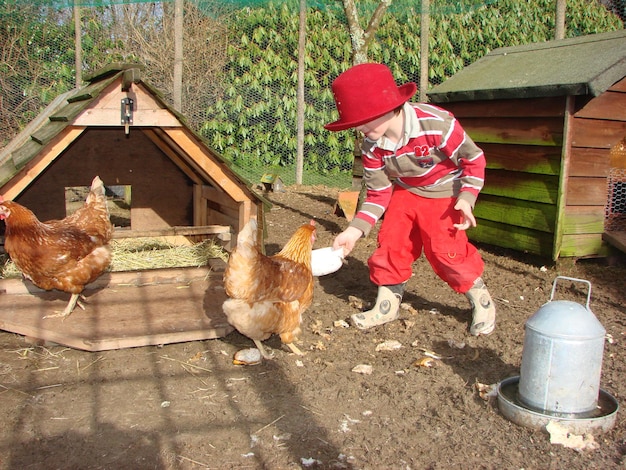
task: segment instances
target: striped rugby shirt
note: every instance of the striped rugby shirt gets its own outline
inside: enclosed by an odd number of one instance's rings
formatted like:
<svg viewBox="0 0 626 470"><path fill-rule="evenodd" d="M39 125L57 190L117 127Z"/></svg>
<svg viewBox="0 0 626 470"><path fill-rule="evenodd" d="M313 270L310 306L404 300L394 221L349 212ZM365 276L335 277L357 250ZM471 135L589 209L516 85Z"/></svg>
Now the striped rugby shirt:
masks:
<svg viewBox="0 0 626 470"><path fill-rule="evenodd" d="M364 138L362 145L362 160L364 171L364 180L367 190L366 198L350 225L362 231L366 236L384 213L389 203L392 192L392 184L396 184L418 195L429 198L442 198L453 197L466 199L473 207L484 183L485 163L484 153L465 132L461 125L450 112L431 104L406 102L403 106L404 116L404 135L402 141L396 144L384 136L376 142Z"/></svg>

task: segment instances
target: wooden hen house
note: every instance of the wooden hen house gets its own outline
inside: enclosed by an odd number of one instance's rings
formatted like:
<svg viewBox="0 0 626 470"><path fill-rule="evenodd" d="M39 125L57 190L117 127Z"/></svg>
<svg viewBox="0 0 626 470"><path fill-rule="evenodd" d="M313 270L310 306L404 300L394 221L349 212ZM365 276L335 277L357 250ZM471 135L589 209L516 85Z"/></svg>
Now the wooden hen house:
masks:
<svg viewBox="0 0 626 470"><path fill-rule="evenodd" d="M141 79L141 65L112 65L88 78L86 86L60 96L0 153L0 195L30 208L41 221L66 217L66 188L89 186L94 175L99 175L107 188L113 187L130 197L130 223L124 228L116 227L114 237L186 237L193 242L212 237L227 250L231 249L239 232L251 217L262 222L265 201L250 189L250 185L233 171L226 162L186 125L183 117L164 102L155 89ZM88 350L96 350L213 338L228 334L232 329L223 316L221 304L225 297L222 280L223 260L198 268L121 273L106 273L90 286L86 310L77 309L65 320L41 318L68 300L63 293L39 292L32 284L3 280L5 294L0 294L0 328L30 337Z"/></svg>
<svg viewBox="0 0 626 470"><path fill-rule="evenodd" d="M533 44L496 49L430 91L428 100L453 112L469 134L485 152L487 163L485 184L474 211L479 225L467 233L474 240L554 259L603 256L608 253L607 239L623 250L626 245L625 233L605 233L607 209L612 203L626 217L626 195L612 193L609 183L613 155L626 137L626 30Z"/></svg>

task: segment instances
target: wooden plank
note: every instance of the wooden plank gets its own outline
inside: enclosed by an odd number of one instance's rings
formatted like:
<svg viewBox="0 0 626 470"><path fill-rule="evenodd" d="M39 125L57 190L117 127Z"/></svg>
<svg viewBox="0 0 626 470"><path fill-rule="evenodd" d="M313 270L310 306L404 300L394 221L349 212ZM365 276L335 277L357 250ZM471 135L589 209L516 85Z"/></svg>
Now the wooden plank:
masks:
<svg viewBox="0 0 626 470"><path fill-rule="evenodd" d="M566 194L566 204L573 206L598 206L605 207L608 197L608 188L606 178L572 177L568 179L569 182Z"/></svg>
<svg viewBox="0 0 626 470"><path fill-rule="evenodd" d="M501 143L548 146L561 146L563 141L563 118L546 118L465 118L462 122L463 127L473 140L478 143Z"/></svg>
<svg viewBox="0 0 626 470"><path fill-rule="evenodd" d="M205 200L206 202L207 211L218 212L222 214L235 220L239 218L240 213L243 211L242 205L246 203L240 203L236 209L230 206L223 206L213 201L209 200ZM207 217L212 224L214 221L209 217Z"/></svg>
<svg viewBox="0 0 626 470"><path fill-rule="evenodd" d="M16 174L18 170L11 158L0 165L0 188L7 182Z"/></svg>
<svg viewBox="0 0 626 470"><path fill-rule="evenodd" d="M610 166L610 152L608 149L592 148L585 148L571 147L570 161L569 176L592 177L608 177Z"/></svg>
<svg viewBox="0 0 626 470"><path fill-rule="evenodd" d="M626 121L626 93L620 92L614 92L608 91L594 98L581 109L575 113L575 118L583 118L609 120Z"/></svg>
<svg viewBox="0 0 626 470"><path fill-rule="evenodd" d="M14 163L16 169L20 169L32 161L35 156L41 151L43 147L39 143L32 139L31 139L18 148L12 153L10 161ZM3 163L3 166L8 164L8 161Z"/></svg>
<svg viewBox="0 0 626 470"><path fill-rule="evenodd" d="M155 129L146 129L142 132L165 154L196 184L202 184L203 182L193 165L190 166L188 161L174 150L178 146L171 146L171 139L164 132L155 132ZM162 140L164 135L169 142Z"/></svg>
<svg viewBox="0 0 626 470"><path fill-rule="evenodd" d="M609 91L620 92L625 92L626 94L626 78L623 78L608 89Z"/></svg>
<svg viewBox="0 0 626 470"><path fill-rule="evenodd" d="M464 118L471 118L516 117L518 118L535 117L547 117L564 116L565 101L565 97L561 97L506 99L478 101L469 101L445 103L443 106L461 120L462 125L464 125Z"/></svg>
<svg viewBox="0 0 626 470"><path fill-rule="evenodd" d="M560 170L561 151L560 147L548 146L536 146L495 143L483 143L479 145L484 151L487 162L487 168L494 169L551 175L558 175Z"/></svg>
<svg viewBox="0 0 626 470"><path fill-rule="evenodd" d="M50 122L43 126L34 132L31 137L34 141L43 146L44 146L60 133L67 125L67 123L61 122Z"/></svg>
<svg viewBox="0 0 626 470"><path fill-rule="evenodd" d="M53 162L56 157L64 151L86 128L66 127L58 136L50 141L48 145L39 152L38 155L29 162L8 182L2 188L4 198L10 200L14 199L37 177L42 173L45 168Z"/></svg>
<svg viewBox="0 0 626 470"><path fill-rule="evenodd" d="M163 129L194 161L197 165L201 167L204 171L216 184L227 192L235 201L240 202L247 200L250 196L245 193L236 181L224 171L225 166L222 162L217 160L202 143L198 141L188 132L184 129L169 129Z"/></svg>
<svg viewBox="0 0 626 470"><path fill-rule="evenodd" d="M487 195L481 194L474 210L474 215L481 220L488 220L504 224L536 230L549 233L554 231L556 215L556 206L554 205L537 203L529 201L498 197Z"/></svg>
<svg viewBox="0 0 626 470"><path fill-rule="evenodd" d="M563 231L564 235L581 234L597 234L604 232L604 224L605 214L604 207L600 206L566 206L563 217Z"/></svg>
<svg viewBox="0 0 626 470"><path fill-rule="evenodd" d="M203 226L176 226L153 230L134 230L118 229L114 231L113 236L114 239L149 237L178 236L214 235L227 233L231 233L231 227L223 225L205 225Z"/></svg>
<svg viewBox="0 0 626 470"><path fill-rule="evenodd" d="M213 221L217 224L225 226L230 226L234 227L235 232L237 233L244 227L242 226L237 227L238 219L235 219L222 212L215 211L208 209L207 212L207 217Z"/></svg>
<svg viewBox="0 0 626 470"><path fill-rule="evenodd" d="M199 178L198 184L202 184L207 178L214 186L219 187L219 184L215 181L211 179L210 175L207 174L203 167L186 153L175 140L162 129L153 129L154 134L160 139L161 139L166 148L169 147L168 154L176 155L180 158L199 175L204 175L206 178Z"/></svg>
<svg viewBox="0 0 626 470"><path fill-rule="evenodd" d="M575 235L564 235L562 239L560 255L559 256L560 258L567 257L579 257L604 256L606 252L606 245L602 238L602 234L577 234Z"/></svg>
<svg viewBox="0 0 626 470"><path fill-rule="evenodd" d="M612 246L616 248L625 253L626 253L626 232L622 231L621 232L613 231L608 231L603 233L603 240L610 244Z"/></svg>
<svg viewBox="0 0 626 470"><path fill-rule="evenodd" d="M609 149L619 142L626 134L626 122L579 118L575 118L572 131L572 147L592 147L604 149Z"/></svg>
<svg viewBox="0 0 626 470"><path fill-rule="evenodd" d="M481 221L477 226L468 231L468 236L471 240L496 246L513 249L522 252L526 252L549 258L552 256L553 236L547 233L498 223L490 221Z"/></svg>
<svg viewBox="0 0 626 470"><path fill-rule="evenodd" d="M128 286L138 287L152 285L183 284L204 279L211 273L219 276L223 274L226 266L225 262L219 259L209 259L207 266L199 267L173 268L152 269L139 271L105 272L94 281L87 286L86 291L98 291L106 288L111 289ZM0 294L15 295L40 293L47 292L39 288L26 279L0 279ZM69 296L59 291L58 295L69 300Z"/></svg>
<svg viewBox="0 0 626 470"><path fill-rule="evenodd" d="M486 194L536 202L550 204L556 204L558 195L558 177L546 175L538 175L519 173L515 173L502 170L487 170L484 187L480 194Z"/></svg>
<svg viewBox="0 0 626 470"><path fill-rule="evenodd" d="M71 103L79 101L84 101L91 100L98 97L107 87L111 86L111 83L115 81L114 77L107 80L102 80L95 82L90 83L89 85L81 89L67 100L70 104Z"/></svg>
<svg viewBox="0 0 626 470"><path fill-rule="evenodd" d="M559 172L559 176L556 221L553 242L553 260L557 260L560 255L560 251L563 234L563 219L564 209L566 205L566 196L569 185L569 172L571 156L572 132L573 115L576 103L576 98L572 96L567 96L566 100L564 126L563 124L564 138L562 149L561 167Z"/></svg>
<svg viewBox="0 0 626 470"><path fill-rule="evenodd" d="M68 104L64 106L54 114L50 116L50 121L66 122L67 123L76 117L80 112L84 110L88 103L84 101L77 101Z"/></svg>
<svg viewBox="0 0 626 470"><path fill-rule="evenodd" d="M216 338L229 333L233 329L224 322L221 306L224 296L220 281L226 263L218 259L210 261L210 266L201 268L180 268L123 273L105 273L85 290L88 301L85 311L77 309L67 320L42 318L54 308L63 309L68 299L67 293L45 292L26 281L12 279L0 280L0 289L4 294L0 296L0 328L20 334L73 347L92 351ZM150 323L146 324L138 315L142 310L150 312Z"/></svg>
<svg viewBox="0 0 626 470"><path fill-rule="evenodd" d="M72 124L83 126L117 126L123 128L121 124L121 109L119 105L117 109L88 109L80 113ZM178 127L182 125L180 121L168 110L164 109L158 109L154 110L138 110L133 113L133 121L130 126L131 132L133 127L152 126L161 127L165 126L172 127Z"/></svg>
<svg viewBox="0 0 626 470"><path fill-rule="evenodd" d="M215 202L221 206L225 206L235 210L239 210L240 203L233 200L228 194L224 192L219 188L214 187L207 185L203 185L202 190L202 197L208 200Z"/></svg>
<svg viewBox="0 0 626 470"><path fill-rule="evenodd" d="M234 330L226 320L221 308L222 303L226 298L220 274L208 274L208 279L188 281L183 283L144 285L140 287L117 285L113 288L85 291L87 299L84 310L76 309L67 319L42 317L56 310L62 310L67 302L67 295L54 292L0 295L0 329L34 338L88 351L99 351L132 347L211 339L225 336Z"/></svg>

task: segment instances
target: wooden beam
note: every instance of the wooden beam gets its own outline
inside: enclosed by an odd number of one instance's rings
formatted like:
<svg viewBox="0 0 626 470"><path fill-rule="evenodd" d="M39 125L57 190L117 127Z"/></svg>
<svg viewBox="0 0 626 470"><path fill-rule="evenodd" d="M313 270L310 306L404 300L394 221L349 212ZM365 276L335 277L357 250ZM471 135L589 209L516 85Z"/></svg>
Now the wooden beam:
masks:
<svg viewBox="0 0 626 470"><path fill-rule="evenodd" d="M205 175L206 177L204 180L199 177L197 183L200 184L204 183L206 179L210 180L214 185L218 184L209 177L200 165L199 165L182 149L178 143L161 128L156 128L151 131L164 143L165 147L171 149L171 152L177 156L199 175Z"/></svg>
<svg viewBox="0 0 626 470"><path fill-rule="evenodd" d="M219 162L207 151L205 146L190 135L185 129L179 128L174 129L170 128L163 129L206 173L219 186L225 190L235 201L242 202L250 198L244 192L236 181L224 171L224 166L223 162Z"/></svg>
<svg viewBox="0 0 626 470"><path fill-rule="evenodd" d="M604 241L605 241L616 248L625 253L626 253L626 232L609 231L611 232L605 232L602 237Z"/></svg>
<svg viewBox="0 0 626 470"><path fill-rule="evenodd" d="M234 201L229 195L224 192L219 188L207 185L203 185L202 190L202 197L208 200L213 201L222 206L231 208L235 210L239 210L240 203Z"/></svg>
<svg viewBox="0 0 626 470"><path fill-rule="evenodd" d="M113 239L123 239L130 238L151 237L174 236L214 235L230 233L232 229L227 225L206 225L202 226L177 226L160 229L140 231L136 230L116 229L113 234Z"/></svg>
<svg viewBox="0 0 626 470"><path fill-rule="evenodd" d="M3 186L3 197L8 200L14 199L38 176L75 140L85 131L85 127L67 127L54 138L29 162Z"/></svg>
<svg viewBox="0 0 626 470"><path fill-rule="evenodd" d="M116 109L88 109L81 113L72 124L84 126L119 126L122 130L124 125L121 125L121 105ZM156 110L138 110L133 113L133 122L130 128L146 126L157 127L165 126L172 127L181 125L180 121L168 110L164 109Z"/></svg>
<svg viewBox="0 0 626 470"><path fill-rule="evenodd" d="M553 261L558 260L561 251L564 232L564 227L565 209L567 202L567 195L571 162L571 150L573 139L573 127L575 120L573 116L575 105L575 96L568 96L566 101L565 110L565 117L563 123L563 141L561 159L561 165L558 189L556 218L552 254Z"/></svg>
<svg viewBox="0 0 626 470"><path fill-rule="evenodd" d="M159 135L151 128L147 129L143 129L144 134L165 154L196 184L202 184L203 182L198 175L174 149L161 139Z"/></svg>
<svg viewBox="0 0 626 470"><path fill-rule="evenodd" d="M194 225L202 225L207 223L207 206L206 201L202 196L202 184L194 184L192 192L193 192L193 215Z"/></svg>

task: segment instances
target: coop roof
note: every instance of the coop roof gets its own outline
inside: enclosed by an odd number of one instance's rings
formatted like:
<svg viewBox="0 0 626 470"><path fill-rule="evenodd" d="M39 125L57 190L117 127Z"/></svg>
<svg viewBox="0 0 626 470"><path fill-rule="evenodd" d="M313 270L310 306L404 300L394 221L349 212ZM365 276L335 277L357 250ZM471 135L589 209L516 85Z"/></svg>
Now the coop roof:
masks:
<svg viewBox="0 0 626 470"><path fill-rule="evenodd" d="M8 199L14 198L40 174L74 140L86 129L97 126L119 126L124 133L121 115L120 97L140 95L134 107L149 106L135 111L134 119L130 127L130 132L144 130L160 149L174 161L198 184L210 183L225 189L236 199L241 198L265 200L249 189L250 183L233 171L221 155L208 147L202 138L186 126L184 117L163 100L159 91L141 79L142 64L112 64L85 78L88 85L61 94L0 152L0 186L3 190L3 196Z"/></svg>
<svg viewBox="0 0 626 470"><path fill-rule="evenodd" d="M427 93L431 101L437 103L460 101L545 97L572 95L585 95L598 96L626 75L626 29L611 32L512 47L495 49L474 63L466 67Z"/></svg>

